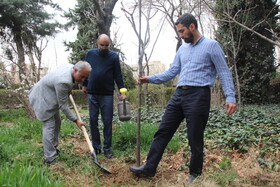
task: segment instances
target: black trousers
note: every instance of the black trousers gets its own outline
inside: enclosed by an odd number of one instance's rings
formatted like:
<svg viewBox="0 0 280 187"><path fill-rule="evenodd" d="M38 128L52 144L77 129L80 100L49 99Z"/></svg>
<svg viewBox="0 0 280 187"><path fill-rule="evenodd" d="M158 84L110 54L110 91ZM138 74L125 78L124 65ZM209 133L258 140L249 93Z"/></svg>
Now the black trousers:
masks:
<svg viewBox="0 0 280 187"><path fill-rule="evenodd" d="M191 156L190 163L189 167L191 175L201 175L202 171L203 163L204 133L205 127L207 123L209 115L210 105L210 87L195 87L197 88L183 89L177 88L174 94L168 104L165 111L164 116L163 116L158 130L155 134L147 158L147 162L145 167L149 170L155 171L161 159L165 149L167 145L171 139L178 128L180 124L185 117L187 125L187 136L188 140L191 150Z"/></svg>

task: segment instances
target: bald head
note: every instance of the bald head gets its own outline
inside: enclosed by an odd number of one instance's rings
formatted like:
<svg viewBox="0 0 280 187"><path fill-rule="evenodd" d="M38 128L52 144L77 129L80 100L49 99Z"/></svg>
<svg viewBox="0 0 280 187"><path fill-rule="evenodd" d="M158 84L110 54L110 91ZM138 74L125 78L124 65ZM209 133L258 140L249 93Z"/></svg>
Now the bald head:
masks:
<svg viewBox="0 0 280 187"><path fill-rule="evenodd" d="M106 56L108 53L111 41L108 35L104 34L101 34L98 38L97 42L99 50L99 54L103 56Z"/></svg>
<svg viewBox="0 0 280 187"><path fill-rule="evenodd" d="M99 43L100 42L109 42L110 44L110 39L108 35L104 34L100 34L102 35L99 35L97 42Z"/></svg>

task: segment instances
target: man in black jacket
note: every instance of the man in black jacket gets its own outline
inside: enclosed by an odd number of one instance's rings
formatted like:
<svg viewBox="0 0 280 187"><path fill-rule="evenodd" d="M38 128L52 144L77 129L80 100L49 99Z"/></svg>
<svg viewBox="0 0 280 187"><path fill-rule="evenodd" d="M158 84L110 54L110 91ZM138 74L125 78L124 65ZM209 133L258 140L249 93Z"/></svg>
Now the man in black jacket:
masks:
<svg viewBox="0 0 280 187"><path fill-rule="evenodd" d="M110 38L105 34L101 34L97 40L98 48L93 49L89 50L86 56L85 60L91 64L92 70L88 79L84 81L83 85L83 89L84 93L88 93L88 97L90 117L90 126L93 146L97 154L101 153L101 144L100 135L98 127L98 122L99 110L101 110L101 114L104 127L103 131L104 137L104 143L103 147L104 155L108 158L112 157L111 149L112 141L112 129L113 107L114 81L116 83L119 89L124 87L120 65L118 53L113 51L109 50L110 44Z"/></svg>

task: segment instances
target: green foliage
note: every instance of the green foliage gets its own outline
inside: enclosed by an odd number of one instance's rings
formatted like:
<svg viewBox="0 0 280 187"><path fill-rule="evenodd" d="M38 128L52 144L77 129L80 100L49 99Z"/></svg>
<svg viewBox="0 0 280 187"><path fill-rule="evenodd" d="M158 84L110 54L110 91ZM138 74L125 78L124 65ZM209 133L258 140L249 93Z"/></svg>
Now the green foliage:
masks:
<svg viewBox="0 0 280 187"><path fill-rule="evenodd" d="M143 101L142 106L146 106L147 108L147 105L155 107L155 106L164 107L165 107L168 102L174 93L174 92L176 88L174 87L166 87L163 85L159 85L151 84L148 86L148 90L149 100L147 101L144 100L144 95L142 101ZM138 88L134 88L136 89L129 90L126 95L127 95L127 99L130 103L133 106L137 106L138 100ZM144 93L144 88L143 91Z"/></svg>
<svg viewBox="0 0 280 187"><path fill-rule="evenodd" d="M264 157L267 152L273 154L278 151L280 142L279 138L280 134L280 107L277 105L268 105L266 106L249 106L244 108L241 112L237 112L231 116L227 116L224 111L224 108L214 108L210 111L210 115L205 132L205 140L207 148L211 149L219 147L228 150L238 149L241 152L247 152L252 145L258 144L260 147L260 157ZM148 110L144 107L141 111L141 121L148 124L159 124L160 120L165 110L158 108L152 108ZM123 134L127 134L128 137L123 139L122 143L116 143L120 146L125 146L123 142L127 142L128 145L134 145L135 141L131 142L127 140L135 136L130 133L134 132L135 134L136 126L129 124L123 125ZM181 142L187 143L186 132L186 126L183 124L175 135ZM137 111L132 109L132 117L131 121L136 121ZM115 117L114 122L120 123ZM143 124L142 130L145 128Z"/></svg>
<svg viewBox="0 0 280 187"><path fill-rule="evenodd" d="M222 44L229 61L230 66L236 64L239 77L241 92L241 96L244 103L251 104L259 104L268 102L269 81L273 78L273 74L276 69L274 65L274 44L271 43L248 31L236 24L233 24L229 19L224 17L221 13L226 12L233 17L239 22L250 28L254 28L254 30L264 36L273 40L275 39L273 33L269 31L274 29L276 27L278 8L275 0L269 0L265 1L261 0L252 1L242 0L235 0L231 1L217 0L215 9L218 12L216 16L218 19L218 29L216 35L218 41ZM221 20L229 20L228 22Z"/></svg>
<svg viewBox="0 0 280 187"><path fill-rule="evenodd" d="M3 163L1 167L0 182L0 186L12 187L16 186L27 187L34 186L47 187L51 186L56 187L62 186L61 181L52 179L49 178L51 174L50 172L46 172L44 169L39 166L37 166L25 165L20 162L15 162L14 164L4 163Z"/></svg>
<svg viewBox="0 0 280 187"><path fill-rule="evenodd" d="M24 1L12 0L8 1L0 1L0 28L3 29L8 28L14 31L21 31L15 29L22 29L26 32L28 31L32 31L32 35L28 37L39 35L40 36L49 36L53 33L54 29L59 24L55 23L51 23L49 20L53 18L53 15L49 14L45 8L43 7L48 5L53 8L59 9L58 5L53 3L48 0L32 1ZM20 33L23 34L28 34L26 33Z"/></svg>
<svg viewBox="0 0 280 187"><path fill-rule="evenodd" d="M213 110L211 113L207 129L206 127L205 135L206 141L211 144L211 148L222 146L227 147L230 149L238 149L245 152L249 149L249 147L256 143L262 146L261 152L270 152L272 153L280 149L276 145L280 144L279 136L280 134L280 118L274 117L279 115L279 106L273 106L262 108L260 106L256 107L249 107L240 112L236 112L233 116L226 116L223 111Z"/></svg>
<svg viewBox="0 0 280 187"><path fill-rule="evenodd" d="M221 162L220 163L220 168L224 170L231 169L232 167L231 160L227 159L228 158L223 158Z"/></svg>
<svg viewBox="0 0 280 187"><path fill-rule="evenodd" d="M136 86L136 80L134 79L132 70L129 66L124 63L122 63L121 66L122 75L123 79L125 85L128 90L134 89Z"/></svg>
<svg viewBox="0 0 280 187"><path fill-rule="evenodd" d="M214 169L214 173L209 176L214 179L219 185L220 186L224 187L229 186L234 183L235 180L238 179L238 175L236 171L232 168L232 165L231 160L230 160L227 158L223 158L220 163L219 166L219 167L214 166L213 169Z"/></svg>
<svg viewBox="0 0 280 187"><path fill-rule="evenodd" d="M275 79L271 80L270 83L270 89L269 87L270 93L270 99L273 100L274 103L280 103L280 74L278 71L275 77Z"/></svg>
<svg viewBox="0 0 280 187"><path fill-rule="evenodd" d="M32 140L36 141L41 140L42 123L40 121L36 120L32 121L28 119L25 117L19 117L15 123L14 122L14 127L18 129L15 131L14 132L18 133L17 137L21 137L22 140Z"/></svg>
<svg viewBox="0 0 280 187"><path fill-rule="evenodd" d="M219 185L219 186L223 187L232 186L230 185L235 182L233 181L239 178L237 172L235 170L231 169L215 168L215 172L214 173L210 175L212 179L213 178Z"/></svg>
<svg viewBox="0 0 280 187"><path fill-rule="evenodd" d="M88 103L88 95L86 94L81 90L73 90L73 98L76 104L76 105L81 106L87 105ZM71 105L73 104L70 104L70 100L69 103L69 105Z"/></svg>
<svg viewBox="0 0 280 187"><path fill-rule="evenodd" d="M66 46L68 51L71 51L69 59L70 62L74 64L80 60L84 60L87 52L89 49L97 47L96 43L98 36L98 34L95 17L91 16L95 14L92 11L92 10L94 6L92 1L88 0L78 0L78 3L75 9L70 9L68 13L65 14L65 17L68 18L69 22L64 26L67 28L72 27L76 27L76 25L78 29L77 38L74 42L64 43ZM90 13L88 14L84 13L86 12Z"/></svg>
<svg viewBox="0 0 280 187"><path fill-rule="evenodd" d="M60 141L64 142L59 147L61 152L58 158L59 166L56 172L48 167L42 165L41 124L39 121L30 121L20 115L16 116L15 123L11 125L0 124L0 186L65 186L62 181L67 182L66 186L77 186L77 177L65 179L65 175L79 174L92 181L91 184L95 186L101 186L100 170L93 166L91 155L81 157L77 152L74 141L84 140L82 133L73 122L68 121L63 116ZM280 118L280 108L276 105L269 105L267 106L246 106L242 112L238 112L231 116L225 116L224 112L224 108L212 108L210 115L209 123L206 128L205 137L205 141L207 150L217 147L230 151L233 149L238 149L242 152L246 152L242 145L249 147L255 145L260 147L259 157L257 159L258 163L265 169L279 171L279 163L277 159L270 159L269 155L275 155L279 152ZM125 157L127 161L134 158L133 154L136 149L136 123L132 120L128 122L118 122L114 124L113 135L113 149L115 156L119 155ZM148 112L143 109L143 119L141 123L141 153L148 152L153 136L157 129L163 113L163 109L153 109ZM218 164L214 164L213 170L207 170L205 177L211 177L219 186L230 186L235 184L236 180L240 180L236 172L232 166L232 161L225 156ZM167 152L175 153L183 146L187 146L185 125L181 125L166 149ZM10 119L5 117L11 113L16 113L17 110L9 110L9 113L4 112L4 119ZM185 156L189 153L189 149L184 147ZM86 115L82 120L88 122L88 118ZM102 154L99 156L102 164ZM185 166L180 169L185 170Z"/></svg>
<svg viewBox="0 0 280 187"><path fill-rule="evenodd" d="M73 136L78 134L81 132L78 129L77 125L71 121L68 120L68 119L64 119L63 118L62 123L60 134L61 138L66 138L68 136Z"/></svg>
<svg viewBox="0 0 280 187"><path fill-rule="evenodd" d="M38 49L36 43L38 40L48 36L51 36L58 32L57 28L61 25L57 22L52 20L54 15L48 13L46 7L50 8L50 7L54 10L60 10L59 5L55 4L48 0L33 1L29 1L25 0L23 1L13 0L8 1L0 1L0 36L8 43L12 41L17 44L18 48L18 53L23 52L23 44L27 47L30 52L34 52ZM7 49L6 54L11 61L14 57L10 53L11 49ZM9 38L12 33L13 38Z"/></svg>
<svg viewBox="0 0 280 187"><path fill-rule="evenodd" d="M127 154L127 152L131 152L136 150L136 132L137 132L136 128L137 128L135 123L126 122L118 126L117 127L114 132L113 139L113 144L114 150L118 151L122 154ZM140 136L141 148L143 152L148 152L150 147L150 145L154 135L158 128L157 124L142 123L141 126L141 132ZM180 144L178 140L178 136L174 136L170 142L167 147L167 150L173 153L175 153L179 150Z"/></svg>
<svg viewBox="0 0 280 187"><path fill-rule="evenodd" d="M41 141L41 125L36 121L32 122L23 118L18 118L21 120L16 122L13 126L9 128L5 128L5 126L0 126L0 148L1 152L0 156L0 160L3 161L21 160L23 162L27 162L37 164L38 160L41 160L41 154L42 150L38 146L34 146L36 143Z"/></svg>
<svg viewBox="0 0 280 187"><path fill-rule="evenodd" d="M77 166L81 161L81 158L75 153L74 152L74 146L73 142L70 141L69 143L65 144L62 146L60 146L60 149L61 153L59 157L58 156L58 161L62 161L69 167Z"/></svg>
<svg viewBox="0 0 280 187"><path fill-rule="evenodd" d="M15 110L16 109L1 110L0 115L0 122L13 122L19 120L17 119L23 116L26 116L26 111L23 109L22 108Z"/></svg>

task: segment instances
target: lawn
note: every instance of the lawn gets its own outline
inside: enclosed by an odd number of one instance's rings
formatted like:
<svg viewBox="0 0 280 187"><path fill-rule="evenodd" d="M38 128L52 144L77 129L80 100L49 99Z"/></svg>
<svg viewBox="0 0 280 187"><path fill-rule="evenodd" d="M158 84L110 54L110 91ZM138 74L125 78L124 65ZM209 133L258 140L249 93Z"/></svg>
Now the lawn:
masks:
<svg viewBox="0 0 280 187"><path fill-rule="evenodd" d="M136 165L136 134L135 111L132 112L133 118L128 122L120 122L115 114L114 116L113 135L113 148L114 158L106 159L102 154L98 156L100 163L110 170L113 174L105 174L94 164L82 132L77 128L75 124L69 121L62 115L63 122L61 130L59 148L61 152L55 165L47 166L43 165L41 124L38 120L32 121L28 120L23 109L6 110L2 109L0 113L0 186L102 186L185 186L188 174L188 165L190 153L186 136L186 126L184 121L169 144L159 165L156 176L151 178L138 178L129 171L129 166ZM226 116L222 108L212 108L209 121L205 133L205 158L203 175L190 186L280 186L279 162L280 158L279 148L280 142L280 107L276 105L268 105L264 106L249 106L231 116ZM153 136L163 113L163 109L148 109L143 108L141 126L141 163L144 163ZM88 110L81 110L83 120L88 123Z"/></svg>

